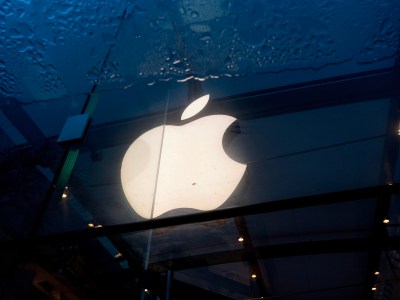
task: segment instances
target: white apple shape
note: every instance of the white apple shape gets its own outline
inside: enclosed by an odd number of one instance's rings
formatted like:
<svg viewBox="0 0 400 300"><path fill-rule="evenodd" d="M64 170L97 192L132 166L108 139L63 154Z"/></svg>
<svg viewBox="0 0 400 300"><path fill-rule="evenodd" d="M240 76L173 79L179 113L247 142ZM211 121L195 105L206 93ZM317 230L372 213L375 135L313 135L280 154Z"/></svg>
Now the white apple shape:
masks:
<svg viewBox="0 0 400 300"><path fill-rule="evenodd" d="M226 130L236 119L227 115L210 115L180 126L165 125L154 128L146 132L137 138L128 149L122 161L121 174L122 187L127 199L134 210L144 218L154 218L173 209L180 208L190 208L205 211L212 210L220 206L228 199L239 183L246 169L246 165L234 161L225 153L222 143L223 136ZM189 105L182 115L182 119L186 119L198 113L207 103L209 95L205 95Z"/></svg>

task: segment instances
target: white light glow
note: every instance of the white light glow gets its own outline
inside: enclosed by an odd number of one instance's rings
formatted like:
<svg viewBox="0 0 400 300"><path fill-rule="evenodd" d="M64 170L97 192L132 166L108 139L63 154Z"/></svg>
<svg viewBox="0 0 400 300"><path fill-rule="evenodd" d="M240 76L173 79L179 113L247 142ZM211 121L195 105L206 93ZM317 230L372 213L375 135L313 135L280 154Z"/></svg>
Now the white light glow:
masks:
<svg viewBox="0 0 400 300"><path fill-rule="evenodd" d="M69 195L69 191L67 186L66 186L63 191L61 198L65 200L66 199L67 199Z"/></svg>
<svg viewBox="0 0 400 300"><path fill-rule="evenodd" d="M206 95L201 97L194 101L186 108L182 114L181 119L182 120L188 119L189 118L195 115L203 109L207 104L209 99L209 95L208 94Z"/></svg>
<svg viewBox="0 0 400 300"><path fill-rule="evenodd" d="M148 131L135 140L126 153L123 160L121 170L121 179L124 192L133 209L141 216L145 218L154 218L175 208L191 208L205 211L215 209L226 201L238 185L247 166L233 160L225 153L222 143L222 139L226 130L236 119L230 116L222 115L210 115L181 126L160 126Z"/></svg>

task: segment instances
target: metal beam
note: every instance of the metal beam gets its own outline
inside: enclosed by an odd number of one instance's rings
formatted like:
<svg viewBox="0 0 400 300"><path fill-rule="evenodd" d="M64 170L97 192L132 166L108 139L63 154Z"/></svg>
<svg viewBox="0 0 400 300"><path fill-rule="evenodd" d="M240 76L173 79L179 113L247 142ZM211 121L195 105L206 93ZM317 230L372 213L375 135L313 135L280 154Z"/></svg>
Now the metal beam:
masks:
<svg viewBox="0 0 400 300"><path fill-rule="evenodd" d="M206 290L201 288L181 281L175 280L172 283L174 287L174 297L177 297L179 299L203 300L205 299L226 300L232 300L234 299L208 290ZM236 283L231 283L234 284L238 284Z"/></svg>
<svg viewBox="0 0 400 300"><path fill-rule="evenodd" d="M269 280L264 267L264 271L262 266L257 259L256 254L255 248L253 244L251 236L248 230L245 218L243 216L239 216L234 218L237 229L240 237L244 238L243 245L244 249L246 253L252 274L254 272L256 275L255 281L261 294L260 296L271 296L271 290Z"/></svg>
<svg viewBox="0 0 400 300"><path fill-rule="evenodd" d="M400 94L400 85L396 84L400 81L400 70L393 68L385 69L342 76L270 89L235 95L214 99L198 114L198 118L204 115L220 113L234 113L237 120L251 119L333 106L360 102L391 97ZM166 111L161 111L133 118L125 119L94 126L90 128L88 143L98 148L104 148L131 143L135 134L139 135L150 128L160 125L164 120L163 116ZM180 116L185 106L167 110L167 124L174 125L181 123ZM88 151L89 147L81 151Z"/></svg>
<svg viewBox="0 0 400 300"><path fill-rule="evenodd" d="M255 253L257 259L265 259L285 257L324 254L354 252L367 252L372 248L387 249L398 249L400 246L400 237L389 237L381 240L381 244L376 245L376 240L372 238L344 239L331 240L313 241L266 246L254 247ZM244 249L238 249L197 255L153 263L150 266L151 269L158 272L162 272L167 269L171 269L175 271L222 264L232 263L242 261L248 259L248 252Z"/></svg>
<svg viewBox="0 0 400 300"><path fill-rule="evenodd" d="M27 246L36 244L66 242L73 242L88 238L135 232L151 229L209 221L219 219L224 219L233 217L274 212L299 208L349 202L359 200L375 198L385 195L391 195L400 194L400 184L393 184L348 190L323 194L293 198L271 201L266 200L266 202L211 211L178 216L140 221L125 224L105 226L103 227L52 234L10 241L0 241L0 247L12 247Z"/></svg>
<svg viewBox="0 0 400 300"><path fill-rule="evenodd" d="M227 97L215 100L215 102L222 103L226 102L226 106L231 111L239 112L235 116L239 119L243 119L268 116L291 113L333 106L367 101L370 100L392 97L400 92L400 87L398 84L400 77L400 70L397 68L384 69L340 76L282 87L256 91L231 97Z"/></svg>
<svg viewBox="0 0 400 300"><path fill-rule="evenodd" d="M399 135L398 135L400 116L399 112L400 106L400 97L392 97L390 104L388 120L382 161L380 181L384 184L391 184L394 180L400 145L399 144ZM377 198L374 221L374 225L372 235L376 242L373 244L379 245L382 239L387 238L387 230L383 220L388 217L392 195L387 194L387 195L384 194ZM365 291L365 299L374 299L374 292L372 288L376 283L377 278L373 273L379 269L379 267L382 250L377 246L370 248L368 272L366 273L367 279L367 283Z"/></svg>
<svg viewBox="0 0 400 300"><path fill-rule="evenodd" d="M17 100L13 98L8 98L8 104L2 108L4 114L10 121L17 130L23 135L30 145L31 145L35 148L42 148L47 140L39 128L26 111L22 108L21 103Z"/></svg>

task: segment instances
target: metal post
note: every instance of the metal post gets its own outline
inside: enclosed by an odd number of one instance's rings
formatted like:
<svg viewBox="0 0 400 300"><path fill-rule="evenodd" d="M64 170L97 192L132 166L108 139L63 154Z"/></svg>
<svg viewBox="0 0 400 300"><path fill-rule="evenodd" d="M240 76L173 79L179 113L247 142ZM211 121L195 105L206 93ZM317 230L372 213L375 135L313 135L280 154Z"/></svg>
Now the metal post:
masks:
<svg viewBox="0 0 400 300"><path fill-rule="evenodd" d="M168 270L166 276L167 274L166 283L166 293L165 300L171 300L171 287L173 276L173 272L172 270Z"/></svg>

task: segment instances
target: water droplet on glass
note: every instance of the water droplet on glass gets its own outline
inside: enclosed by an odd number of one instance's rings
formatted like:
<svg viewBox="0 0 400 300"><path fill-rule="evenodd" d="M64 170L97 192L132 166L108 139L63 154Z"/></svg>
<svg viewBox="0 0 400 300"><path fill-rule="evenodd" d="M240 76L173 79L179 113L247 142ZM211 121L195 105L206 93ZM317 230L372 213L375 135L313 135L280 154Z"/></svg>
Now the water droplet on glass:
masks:
<svg viewBox="0 0 400 300"><path fill-rule="evenodd" d="M191 17L194 18L194 19L199 17L199 13L195 11L192 11L191 13Z"/></svg>

